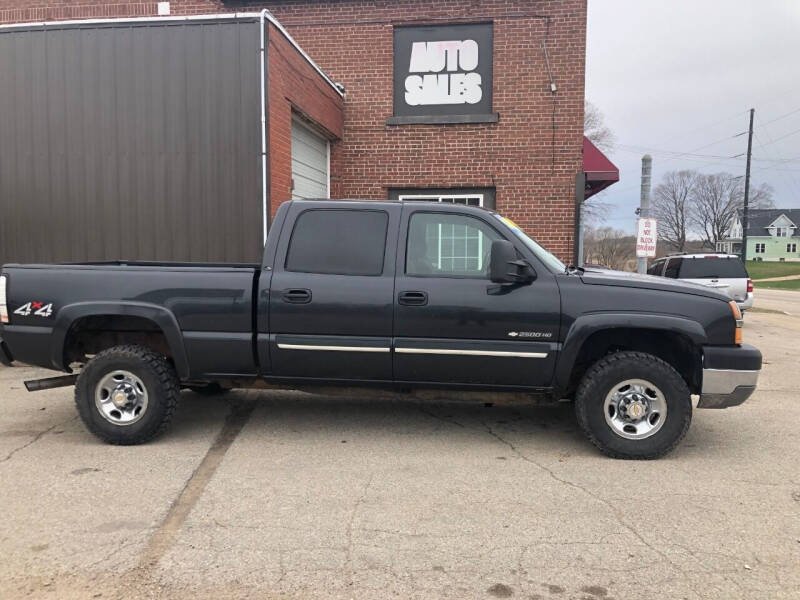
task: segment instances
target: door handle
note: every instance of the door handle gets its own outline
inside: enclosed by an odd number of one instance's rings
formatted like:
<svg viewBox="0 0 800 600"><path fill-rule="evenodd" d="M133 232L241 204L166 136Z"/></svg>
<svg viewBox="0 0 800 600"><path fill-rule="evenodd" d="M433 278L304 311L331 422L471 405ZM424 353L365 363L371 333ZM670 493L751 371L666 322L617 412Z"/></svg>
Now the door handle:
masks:
<svg viewBox="0 0 800 600"><path fill-rule="evenodd" d="M285 290L282 294L282 297L285 302L299 304L306 304L311 302L312 296L311 290L298 288Z"/></svg>
<svg viewBox="0 0 800 600"><path fill-rule="evenodd" d="M422 306L427 304L428 300L428 296L426 292L418 291L404 291L399 294L398 299L398 303L402 305L415 306Z"/></svg>

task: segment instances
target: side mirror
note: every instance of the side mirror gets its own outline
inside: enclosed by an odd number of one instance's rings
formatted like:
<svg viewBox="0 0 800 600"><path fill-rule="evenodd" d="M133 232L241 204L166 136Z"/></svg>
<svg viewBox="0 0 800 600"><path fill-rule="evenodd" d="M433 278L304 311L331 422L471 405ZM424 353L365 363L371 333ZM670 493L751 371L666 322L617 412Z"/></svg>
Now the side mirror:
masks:
<svg viewBox="0 0 800 600"><path fill-rule="evenodd" d="M518 259L516 250L511 242L504 240L497 240L492 242L490 257L490 280L495 283L520 284L527 283L534 280L536 275L532 267L522 260Z"/></svg>

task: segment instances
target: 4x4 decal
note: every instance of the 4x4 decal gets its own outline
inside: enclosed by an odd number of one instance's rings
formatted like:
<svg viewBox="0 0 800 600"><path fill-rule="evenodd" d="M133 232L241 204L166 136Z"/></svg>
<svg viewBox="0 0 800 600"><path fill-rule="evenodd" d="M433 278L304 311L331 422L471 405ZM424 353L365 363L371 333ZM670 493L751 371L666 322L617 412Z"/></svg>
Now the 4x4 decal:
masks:
<svg viewBox="0 0 800 600"><path fill-rule="evenodd" d="M53 312L53 303L46 303L38 301L32 301L24 304L14 311L13 314L24 316L28 316L32 314L41 317L50 317Z"/></svg>

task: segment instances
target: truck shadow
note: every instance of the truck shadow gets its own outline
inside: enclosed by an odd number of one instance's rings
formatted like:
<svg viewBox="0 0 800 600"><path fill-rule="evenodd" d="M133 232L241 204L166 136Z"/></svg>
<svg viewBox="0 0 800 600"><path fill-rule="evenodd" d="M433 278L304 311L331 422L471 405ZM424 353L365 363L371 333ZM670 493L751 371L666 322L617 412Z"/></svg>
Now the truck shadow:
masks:
<svg viewBox="0 0 800 600"><path fill-rule="evenodd" d="M482 403L449 401L419 401L400 397L396 399L313 395L299 392L235 390L226 395L203 397L191 392L184 392L180 406L167 437L195 435L198 428L206 429L212 421L224 421L219 409L227 405L226 413L243 404L254 407L243 434L274 438L329 439L338 443L351 443L366 439L371 443L388 440L401 441L405 438L410 442L447 439L455 442L506 445L506 451L512 451L517 444L544 446L550 445L552 451L562 451L567 447L572 451L589 454L596 452L578 428L571 403L554 405L498 404L487 406Z"/></svg>
<svg viewBox="0 0 800 600"><path fill-rule="evenodd" d="M370 443L407 438L409 442L444 439L467 444L505 444L509 451L525 450L539 453L602 456L586 438L577 423L572 402L550 405L524 404L494 404L489 406L471 401L421 401L399 396L395 399L320 395L289 391L257 391L235 390L225 395L206 397L184 391L180 408L166 437L194 435L197 429L221 424L234 406L253 404L253 409L245 428L245 434L274 438L323 439L345 444L366 438ZM706 411L696 411L694 424L680 446L665 459L700 457L708 458L710 454L724 454L729 441L724 426L707 427Z"/></svg>

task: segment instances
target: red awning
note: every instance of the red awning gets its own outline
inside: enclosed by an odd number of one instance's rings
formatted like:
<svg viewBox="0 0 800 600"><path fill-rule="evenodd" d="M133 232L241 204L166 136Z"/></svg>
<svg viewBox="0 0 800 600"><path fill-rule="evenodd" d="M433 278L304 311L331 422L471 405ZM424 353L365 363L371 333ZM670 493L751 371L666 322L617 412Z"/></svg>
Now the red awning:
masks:
<svg viewBox="0 0 800 600"><path fill-rule="evenodd" d="M586 187L585 198L589 197L619 181L619 170L588 138L584 136L583 141L583 167L585 174L585 183Z"/></svg>

